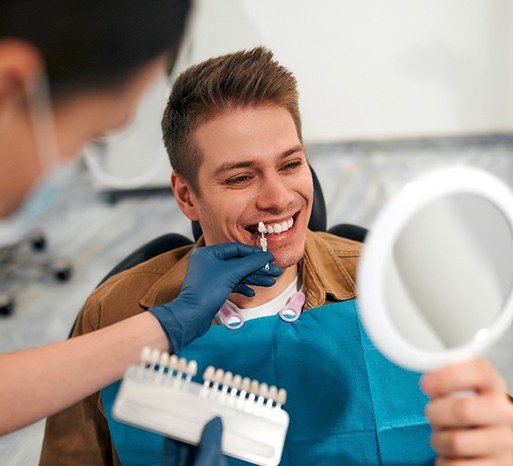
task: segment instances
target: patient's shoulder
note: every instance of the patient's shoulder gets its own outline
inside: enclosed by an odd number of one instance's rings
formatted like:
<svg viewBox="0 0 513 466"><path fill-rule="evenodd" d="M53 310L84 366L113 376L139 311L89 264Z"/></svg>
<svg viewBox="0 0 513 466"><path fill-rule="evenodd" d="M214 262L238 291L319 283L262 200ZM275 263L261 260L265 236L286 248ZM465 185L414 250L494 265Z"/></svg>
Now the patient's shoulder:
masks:
<svg viewBox="0 0 513 466"><path fill-rule="evenodd" d="M179 267L180 263L185 260L193 246L189 245L166 252L119 273L111 277L98 287L93 294L100 296L105 296L114 293L118 294L126 289L133 295L137 292L142 292L149 287L156 281L176 267Z"/></svg>
<svg viewBox="0 0 513 466"><path fill-rule="evenodd" d="M321 247L326 247L332 251L340 258L352 258L359 257L362 246L362 242L342 237L326 232L312 232L311 237L314 241L313 242Z"/></svg>
<svg viewBox="0 0 513 466"><path fill-rule="evenodd" d="M77 323L76 334L87 333L93 330L107 326L142 312L148 307L143 305L147 296L162 292L161 288L165 288L164 293L169 296L169 300L175 297L179 292L188 263L188 259L192 246L185 246L180 248L167 252L119 273L111 277L95 289L89 296L80 313Z"/></svg>

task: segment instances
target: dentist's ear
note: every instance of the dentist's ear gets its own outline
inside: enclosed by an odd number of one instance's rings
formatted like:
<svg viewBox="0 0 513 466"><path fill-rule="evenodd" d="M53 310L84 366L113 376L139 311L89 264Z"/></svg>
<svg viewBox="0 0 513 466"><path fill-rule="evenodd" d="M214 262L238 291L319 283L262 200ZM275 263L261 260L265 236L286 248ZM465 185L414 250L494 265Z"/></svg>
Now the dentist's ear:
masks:
<svg viewBox="0 0 513 466"><path fill-rule="evenodd" d="M197 205L197 198L189 184L182 175L173 170L171 174L171 186L176 200L181 211L192 221L199 220Z"/></svg>
<svg viewBox="0 0 513 466"><path fill-rule="evenodd" d="M3 110L8 102L18 102L22 99L26 99L27 91L37 88L40 79L44 71L44 65L40 54L33 46L26 42L14 39L2 39L0 42L0 111Z"/></svg>

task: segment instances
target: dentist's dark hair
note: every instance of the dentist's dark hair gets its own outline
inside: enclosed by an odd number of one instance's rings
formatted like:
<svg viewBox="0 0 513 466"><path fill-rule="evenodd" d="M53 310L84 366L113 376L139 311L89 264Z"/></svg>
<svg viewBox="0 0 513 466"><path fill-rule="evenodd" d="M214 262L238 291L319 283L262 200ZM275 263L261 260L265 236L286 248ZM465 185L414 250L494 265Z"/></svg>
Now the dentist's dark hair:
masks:
<svg viewBox="0 0 513 466"><path fill-rule="evenodd" d="M94 89L112 88L128 79L132 73L149 61L168 51L171 62L176 58L190 7L190 0L0 0L0 40L13 39L24 41L35 47L42 56L45 64L53 97L64 97L71 93Z"/></svg>
<svg viewBox="0 0 513 466"><path fill-rule="evenodd" d="M251 50L244 50L210 59L191 67L182 73L175 81L162 120L163 138L173 170L182 175L196 193L200 195L197 175L201 162L201 155L193 140L193 133L200 124L226 111L255 106L273 105L285 108L291 115L294 121L299 140L302 141L301 120L299 109L297 85L296 79L290 71L275 60L271 51L262 46Z"/></svg>

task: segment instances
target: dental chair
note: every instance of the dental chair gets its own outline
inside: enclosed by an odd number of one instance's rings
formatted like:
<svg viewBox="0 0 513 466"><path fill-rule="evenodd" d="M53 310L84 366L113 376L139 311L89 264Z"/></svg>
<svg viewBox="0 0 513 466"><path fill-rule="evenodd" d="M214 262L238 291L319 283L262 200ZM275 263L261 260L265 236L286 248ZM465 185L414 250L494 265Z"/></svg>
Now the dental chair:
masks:
<svg viewBox="0 0 513 466"><path fill-rule="evenodd" d="M192 240L180 234L174 233L167 233L156 238L143 245L135 251L130 254L113 268L100 282L97 286L99 286L111 277L119 273L143 262L173 249L188 245L193 244ZM310 167L313 179L314 192L311 216L309 221L308 228L313 231L326 231L335 235L360 242L364 241L367 231L365 228L350 224L339 224L327 229L327 214L325 202L321 187L317 176L312 168ZM195 242L202 235L202 231L199 222L195 221L192 224L192 231ZM69 337L71 337L76 324L76 319L69 333Z"/></svg>

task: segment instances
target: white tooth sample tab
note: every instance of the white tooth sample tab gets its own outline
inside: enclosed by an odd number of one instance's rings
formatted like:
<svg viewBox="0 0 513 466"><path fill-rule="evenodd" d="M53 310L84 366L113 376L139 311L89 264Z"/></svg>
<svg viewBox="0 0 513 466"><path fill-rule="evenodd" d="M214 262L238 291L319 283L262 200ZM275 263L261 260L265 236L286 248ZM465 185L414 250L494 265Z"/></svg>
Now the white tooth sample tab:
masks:
<svg viewBox="0 0 513 466"><path fill-rule="evenodd" d="M262 251L267 252L267 240L265 236L265 234L267 230L263 222L259 222L258 225L258 230L261 234L260 243L262 250ZM269 263L267 263L264 268L267 270L270 268Z"/></svg>
<svg viewBox="0 0 513 466"><path fill-rule="evenodd" d="M260 239L260 244L263 251L266 252L267 250L267 240L263 234L262 232L262 235Z"/></svg>

